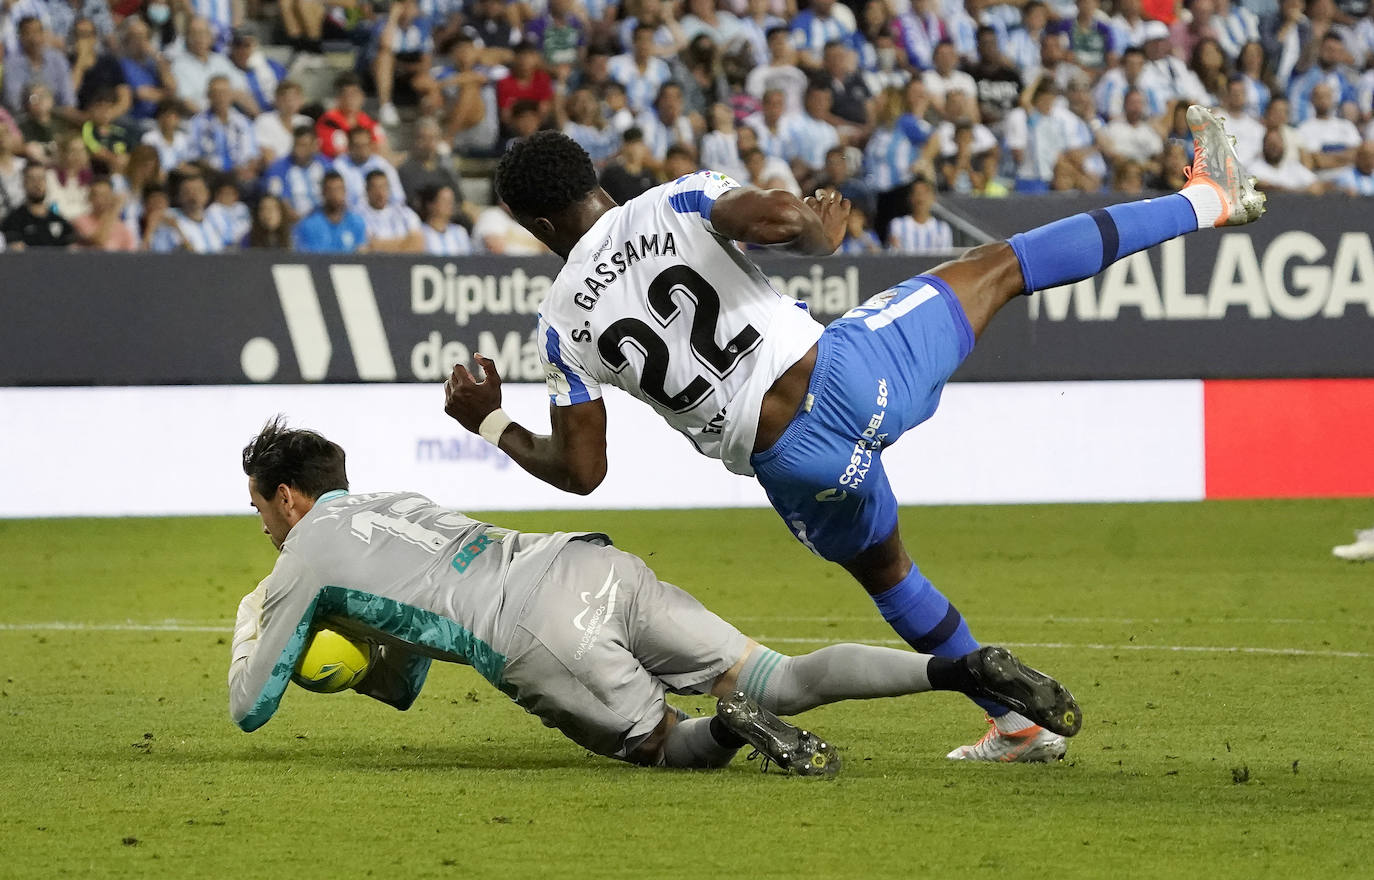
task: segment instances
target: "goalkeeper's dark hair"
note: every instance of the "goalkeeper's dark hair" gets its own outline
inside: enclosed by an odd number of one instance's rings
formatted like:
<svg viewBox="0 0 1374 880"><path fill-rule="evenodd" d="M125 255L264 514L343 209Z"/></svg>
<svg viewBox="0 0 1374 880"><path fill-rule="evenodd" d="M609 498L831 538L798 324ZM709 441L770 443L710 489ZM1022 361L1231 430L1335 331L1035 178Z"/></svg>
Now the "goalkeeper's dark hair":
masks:
<svg viewBox="0 0 1374 880"><path fill-rule="evenodd" d="M251 479L259 495L270 498L283 483L312 499L334 489L347 489L349 485L345 467L345 453L341 447L313 431L287 428L283 416L278 415L269 421L243 450L243 470Z"/></svg>
<svg viewBox="0 0 1374 880"><path fill-rule="evenodd" d="M590 158L584 149L568 136L556 131L540 131L513 144L500 159L496 172L496 189L499 197L516 216L549 216L557 214L586 198L598 185L596 173Z"/></svg>

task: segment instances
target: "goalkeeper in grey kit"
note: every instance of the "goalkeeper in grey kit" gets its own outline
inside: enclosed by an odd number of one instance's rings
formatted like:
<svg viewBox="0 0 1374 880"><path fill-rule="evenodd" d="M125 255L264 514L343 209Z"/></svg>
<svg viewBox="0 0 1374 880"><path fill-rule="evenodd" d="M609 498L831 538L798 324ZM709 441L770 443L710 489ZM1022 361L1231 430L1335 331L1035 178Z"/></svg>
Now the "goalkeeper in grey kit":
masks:
<svg viewBox="0 0 1374 880"><path fill-rule="evenodd" d="M746 743L785 769L803 775L834 775L840 757L831 742L780 719L830 702L945 690L992 698L1065 735L1076 733L1082 720L1072 696L1059 683L1023 665L1004 648L990 647L953 659L858 644L838 644L792 658L760 646L677 587L659 580L640 558L613 547L608 536L595 533L525 534L480 522L414 493L349 494L343 449L314 432L286 428L279 418L267 424L243 452L251 500L280 555L271 573L239 604L229 674L231 718L247 732L272 718L313 629L325 627L376 646L368 673L353 689L404 711L418 698L433 660L467 664L529 712L591 752L639 764L689 768L723 767ZM719 697L715 715L692 719L666 702L667 692Z"/></svg>

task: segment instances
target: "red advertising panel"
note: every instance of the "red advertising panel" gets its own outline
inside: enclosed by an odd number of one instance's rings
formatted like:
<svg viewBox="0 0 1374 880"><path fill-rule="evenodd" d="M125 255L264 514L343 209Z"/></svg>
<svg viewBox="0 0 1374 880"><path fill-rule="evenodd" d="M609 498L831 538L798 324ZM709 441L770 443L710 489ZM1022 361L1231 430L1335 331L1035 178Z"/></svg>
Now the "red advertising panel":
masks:
<svg viewBox="0 0 1374 880"><path fill-rule="evenodd" d="M1374 496L1374 379L1317 379L1313 380L1215 380L1204 382L1205 424L1206 498Z"/></svg>

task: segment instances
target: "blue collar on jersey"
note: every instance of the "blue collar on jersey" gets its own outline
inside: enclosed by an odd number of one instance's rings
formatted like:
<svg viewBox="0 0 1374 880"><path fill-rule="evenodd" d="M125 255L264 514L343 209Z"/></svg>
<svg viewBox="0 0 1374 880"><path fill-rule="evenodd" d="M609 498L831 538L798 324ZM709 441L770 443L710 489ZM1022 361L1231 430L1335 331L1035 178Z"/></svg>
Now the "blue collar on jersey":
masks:
<svg viewBox="0 0 1374 880"><path fill-rule="evenodd" d="M319 496L316 500L316 504L327 502L347 495L348 491L344 489L331 490Z"/></svg>

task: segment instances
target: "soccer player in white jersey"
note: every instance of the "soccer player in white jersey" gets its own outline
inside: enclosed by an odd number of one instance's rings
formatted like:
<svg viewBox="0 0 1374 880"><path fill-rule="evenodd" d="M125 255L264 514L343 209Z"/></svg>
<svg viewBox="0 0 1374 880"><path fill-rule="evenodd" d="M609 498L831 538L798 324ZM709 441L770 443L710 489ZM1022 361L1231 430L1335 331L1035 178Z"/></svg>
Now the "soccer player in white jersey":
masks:
<svg viewBox="0 0 1374 880"><path fill-rule="evenodd" d="M590 160L570 138L542 132L511 146L497 167L497 191L516 219L567 262L544 301L537 334L551 396L551 434L537 437L500 410L500 380L490 359L476 358L486 378L479 384L460 363L447 382L445 410L467 428L496 444L527 471L564 490L589 494L606 472L606 417L600 386L616 385L649 404L700 450L740 475L754 474L797 539L818 555L843 565L867 591L893 629L920 652L959 657L978 647L959 613L914 565L898 534L896 501L882 466L882 449L934 413L944 384L999 308L1022 294L1092 277L1113 261L1199 228L1246 223L1260 217L1265 203L1237 161L1221 122L1201 107L1188 114L1197 146L1190 182L1178 195L1106 207L980 247L881 293L823 329L799 302L777 292L735 242L780 246L816 256L831 254L844 238L849 205L832 191L801 200L785 192L749 189L714 171L686 175L619 206L598 186ZM1011 761L1062 757L1065 740L1005 706L979 701L994 722L985 738L949 753L952 759Z"/></svg>
<svg viewBox="0 0 1374 880"><path fill-rule="evenodd" d="M402 253L419 253L424 251L425 242L419 217L409 206L395 203L391 197L390 182L385 170L375 169L368 172L365 178L366 201L359 209L367 231L367 243L372 252Z"/></svg>
<svg viewBox="0 0 1374 880"><path fill-rule="evenodd" d="M794 658L761 647L677 587L659 581L640 559L613 547L607 535L593 533L522 534L474 520L413 493L349 494L343 449L314 432L286 428L278 417L264 427L242 452L250 499L280 556L269 575L239 603L229 669L230 715L245 732L258 729L275 714L311 629L328 628L374 645L372 665L355 690L404 711L417 699L433 659L468 664L525 709L592 752L641 764L700 768L725 766L746 741L783 768L808 776L832 776L841 768L833 745L776 717L846 699L872 698L944 689L1011 702L1071 734L1081 724L1073 698L1058 683L1024 666L1005 649L988 647L956 660L855 644L834 645ZM664 702L667 692L715 695L720 698L715 716L693 719ZM742 672L753 657L758 671L754 699L738 691Z"/></svg>

